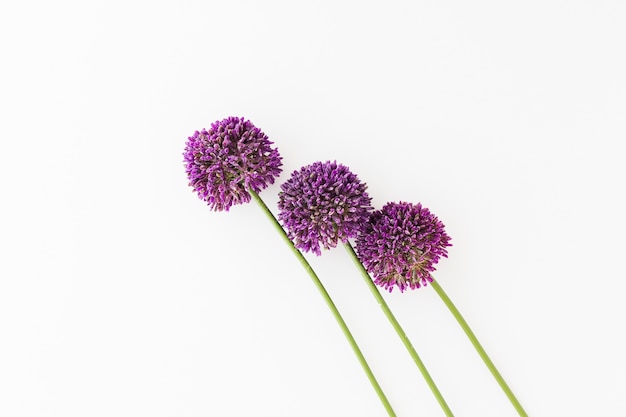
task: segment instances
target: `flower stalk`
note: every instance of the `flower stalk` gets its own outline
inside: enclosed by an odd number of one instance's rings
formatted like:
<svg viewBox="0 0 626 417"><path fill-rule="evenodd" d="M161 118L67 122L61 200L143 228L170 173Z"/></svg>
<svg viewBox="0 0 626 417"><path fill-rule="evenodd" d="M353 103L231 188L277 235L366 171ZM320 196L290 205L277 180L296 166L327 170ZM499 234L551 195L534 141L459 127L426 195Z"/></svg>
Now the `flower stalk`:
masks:
<svg viewBox="0 0 626 417"><path fill-rule="evenodd" d="M416 365L446 416L450 417L454 416L452 412L421 359L406 334L372 280L369 274L361 262L350 243L346 242L344 246L346 250L352 258L355 264L361 273L368 287L402 342L411 357Z"/></svg>
<svg viewBox="0 0 626 417"><path fill-rule="evenodd" d="M431 283L430 283L435 291L450 311L467 336L470 341L485 364L518 413L522 417L529 417L523 408L520 403L491 360L484 349L467 323L459 311L436 280L433 279Z"/></svg>
<svg viewBox="0 0 626 417"><path fill-rule="evenodd" d="M303 255L294 245L283 228L264 202L254 190L250 189L249 192L252 197L257 203L265 214L307 272L323 298L332 313L353 351L385 409L390 417L395 417L396 415L387 398L382 390L357 343L337 308L319 278Z"/></svg>

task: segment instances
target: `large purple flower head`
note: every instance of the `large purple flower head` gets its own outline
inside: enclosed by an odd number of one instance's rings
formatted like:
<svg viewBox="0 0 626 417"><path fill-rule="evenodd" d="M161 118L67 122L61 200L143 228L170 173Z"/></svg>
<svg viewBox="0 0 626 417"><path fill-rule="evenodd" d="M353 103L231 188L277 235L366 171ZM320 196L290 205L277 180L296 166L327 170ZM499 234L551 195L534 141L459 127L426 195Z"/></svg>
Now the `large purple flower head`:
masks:
<svg viewBox="0 0 626 417"><path fill-rule="evenodd" d="M282 185L279 195L279 218L288 231L289 238L293 241L296 247L306 252L311 251L321 256L321 248L329 249L336 246L339 241L345 242L350 238L355 237L362 224L367 221L369 214L373 209L370 204L371 199L366 192L367 186L358 179L346 166L328 161L326 162L316 162L293 172L291 178Z"/></svg>
<svg viewBox="0 0 626 417"><path fill-rule="evenodd" d="M272 143L263 132L248 120L236 117L229 117L212 124L209 130L196 131L187 141L183 156L190 185L202 200L207 202L211 210L220 211L228 211L231 206L249 202L251 198L248 189L258 192L272 184L281 171L281 158L276 148L271 148Z"/></svg>
<svg viewBox="0 0 626 417"><path fill-rule="evenodd" d="M431 272L435 270L434 264L438 263L440 257L447 257L447 247L451 246L449 237L445 232L443 223L426 208L419 204L401 203L388 203L380 210L374 212L359 234L356 239L356 249L359 257L365 267L372 275L375 283L391 292L394 286L398 286L401 292L408 288L415 289L432 281Z"/></svg>

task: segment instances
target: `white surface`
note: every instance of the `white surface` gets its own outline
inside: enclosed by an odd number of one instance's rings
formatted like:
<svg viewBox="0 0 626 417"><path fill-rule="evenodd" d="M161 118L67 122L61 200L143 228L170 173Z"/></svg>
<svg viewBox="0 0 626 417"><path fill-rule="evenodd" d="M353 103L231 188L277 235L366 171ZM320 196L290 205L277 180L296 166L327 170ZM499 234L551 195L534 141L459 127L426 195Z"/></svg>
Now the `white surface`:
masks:
<svg viewBox="0 0 626 417"><path fill-rule="evenodd" d="M185 141L192 132L228 115L246 116L269 135L284 156L283 182L293 170L316 160L335 159L351 167L368 185L376 208L391 200L420 201L443 219L454 245L436 273L531 416L626 416L626 368L624 332L624 150L626 102L626 7L622 1L439 2L421 1L353 2L324 0L313 2L268 1L74 2L8 2L0 9L1 105L0 365L0 416L382 416L386 415L339 330L306 274L255 205L237 206L228 213L211 213L188 188L181 159ZM512 416L516 414L434 292L430 289L385 295L457 416ZM351 327L399 416L443 415L342 248L311 259ZM261 194L275 208L279 184Z"/></svg>

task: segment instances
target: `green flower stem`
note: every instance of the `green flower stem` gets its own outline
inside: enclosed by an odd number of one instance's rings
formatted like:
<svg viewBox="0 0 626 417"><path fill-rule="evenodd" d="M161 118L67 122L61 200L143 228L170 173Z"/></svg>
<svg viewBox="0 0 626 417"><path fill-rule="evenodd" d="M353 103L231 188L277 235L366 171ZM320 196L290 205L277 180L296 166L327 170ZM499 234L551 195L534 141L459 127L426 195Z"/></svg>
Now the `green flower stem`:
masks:
<svg viewBox="0 0 626 417"><path fill-rule="evenodd" d="M382 296L373 282L370 276L358 257L351 244L347 242L343 245L354 261L357 267L360 271L368 286L384 313L403 343L438 402L447 417L453 417L453 414L429 373L403 329L393 314Z"/></svg>
<svg viewBox="0 0 626 417"><path fill-rule="evenodd" d="M264 212L307 272L324 299L357 357L370 382L387 412L390 417L396 417L396 415L375 377L366 360L350 331L338 310L322 283L306 259L289 238L287 234L270 210L256 192L249 190L250 194L259 205Z"/></svg>
<svg viewBox="0 0 626 417"><path fill-rule="evenodd" d="M438 283L437 281L433 280L431 285L450 311L464 331L481 358L506 395L520 416L525 417L529 417L491 360L483 348L465 320L447 295Z"/></svg>

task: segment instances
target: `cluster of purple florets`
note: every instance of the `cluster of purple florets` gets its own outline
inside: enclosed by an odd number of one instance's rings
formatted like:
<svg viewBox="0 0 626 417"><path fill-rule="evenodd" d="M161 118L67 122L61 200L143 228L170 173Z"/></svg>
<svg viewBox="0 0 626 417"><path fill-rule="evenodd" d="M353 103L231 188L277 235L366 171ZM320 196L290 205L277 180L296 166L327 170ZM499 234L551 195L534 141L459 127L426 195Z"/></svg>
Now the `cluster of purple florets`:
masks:
<svg viewBox="0 0 626 417"><path fill-rule="evenodd" d="M364 183L345 166L334 162L316 162L293 172L289 180L282 184L279 196L279 219L287 230L290 238L298 248L306 252L310 251L320 255L321 248L329 249L356 236L360 228L367 220L373 208Z"/></svg>
<svg viewBox="0 0 626 417"><path fill-rule="evenodd" d="M228 211L232 205L247 203L251 198L249 190L259 192L272 184L281 171L281 158L276 148L271 148L272 143L263 132L249 121L239 117L229 117L212 124L209 130L197 131L188 139L183 157L190 185L202 200L206 201L211 209L217 211Z"/></svg>
<svg viewBox="0 0 626 417"><path fill-rule="evenodd" d="M441 257L447 257L447 247L451 246L449 236L445 233L444 224L426 208L419 204L399 202L387 204L380 210L374 212L359 234L356 240L356 250L363 264L373 277L375 283L391 292L395 285L402 291L408 288L415 289L432 281L431 273Z"/></svg>
<svg viewBox="0 0 626 417"><path fill-rule="evenodd" d="M446 257L450 239L438 218L420 204L404 203L388 203L380 210L372 212L371 199L366 192L367 186L344 165L329 161L313 163L294 172L282 186L279 195L279 218L295 246L300 250L320 255L322 250L336 247L339 242L345 243L355 237L358 256L376 284L390 291L396 286L401 290L418 288L432 281L431 273L441 257ZM230 117L212 124L209 130L197 131L188 139L184 154L184 161L190 185L212 210L228 211L231 206L251 201L250 191L258 192L270 185L281 172L281 157L266 135L249 121L242 118Z"/></svg>

